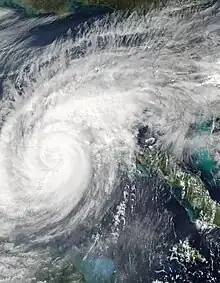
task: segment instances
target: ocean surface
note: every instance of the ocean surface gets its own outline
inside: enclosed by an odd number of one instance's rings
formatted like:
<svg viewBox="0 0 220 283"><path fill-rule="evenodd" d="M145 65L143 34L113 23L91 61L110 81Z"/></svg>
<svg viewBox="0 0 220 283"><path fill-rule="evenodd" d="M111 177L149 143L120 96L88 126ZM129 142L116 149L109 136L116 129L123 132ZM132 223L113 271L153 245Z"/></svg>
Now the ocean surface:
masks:
<svg viewBox="0 0 220 283"><path fill-rule="evenodd" d="M134 13L128 16L103 8L85 11L58 20L55 15L31 16L9 8L0 10L0 158L0 282L9 283L77 282L98 283L104 282L149 283L171 282L180 283L220 282L219 267L219 227L208 228L191 223L186 211L173 196L167 183L160 175L150 170L143 174L136 171L136 154L143 147L138 141L138 133L147 125L161 133L158 143L181 163L185 163L185 152L202 144L215 148L218 146L218 136L189 140L187 134L191 124L202 117L218 116L220 108L219 92L220 82L220 7L218 3L201 7L195 3L186 1L182 4L169 3L165 8L150 11L146 14Z"/></svg>

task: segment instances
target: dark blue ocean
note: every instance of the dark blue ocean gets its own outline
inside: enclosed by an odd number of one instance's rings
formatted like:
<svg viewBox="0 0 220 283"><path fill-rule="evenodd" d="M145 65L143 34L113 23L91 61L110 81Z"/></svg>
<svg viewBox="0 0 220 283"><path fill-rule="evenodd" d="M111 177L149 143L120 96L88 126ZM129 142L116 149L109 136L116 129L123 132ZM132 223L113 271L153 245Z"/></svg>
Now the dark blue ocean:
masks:
<svg viewBox="0 0 220 283"><path fill-rule="evenodd" d="M220 28L220 9L218 4L191 7L189 3L185 6L171 4L159 10L150 11L146 16L136 13L129 15L116 13L106 8L90 8L59 19L52 15L33 16L9 8L0 10L0 91L1 95L0 114L1 127L0 146L0 228L0 282L16 283L71 282L103 283L107 282L146 283L173 282L180 283L220 282L219 267L219 227L201 229L191 222L186 210L172 194L170 186L160 174L150 169L143 173L136 170L136 152L144 146L137 137L146 124L162 133L161 143L169 147L172 141L173 155L181 155L186 146L186 139L180 137L180 133L184 135L191 120L203 111L207 116L219 111L219 99L218 68ZM208 78L216 81L209 88L200 82ZM206 143L200 139L197 143Z"/></svg>

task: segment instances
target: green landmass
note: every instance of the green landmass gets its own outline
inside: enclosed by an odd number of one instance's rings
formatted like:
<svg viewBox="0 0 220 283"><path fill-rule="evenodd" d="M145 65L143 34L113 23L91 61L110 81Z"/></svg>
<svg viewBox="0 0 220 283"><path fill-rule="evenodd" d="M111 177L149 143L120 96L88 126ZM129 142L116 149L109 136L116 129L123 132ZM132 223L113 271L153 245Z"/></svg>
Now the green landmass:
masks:
<svg viewBox="0 0 220 283"><path fill-rule="evenodd" d="M19 1L23 4L31 7L42 12L50 13L54 12L59 14L64 12L68 10L68 6L69 2L68 0L17 0Z"/></svg>
<svg viewBox="0 0 220 283"><path fill-rule="evenodd" d="M29 8L40 12L41 13L55 13L59 15L74 12L74 8L87 5L88 6L106 6L118 10L133 10L140 7L147 8L152 4L163 3L164 0L11 0L11 2L17 3L19 5L25 6Z"/></svg>
<svg viewBox="0 0 220 283"><path fill-rule="evenodd" d="M148 7L152 4L156 4L160 2L163 3L163 1L161 0L88 0L88 3L91 4L95 5L100 4L98 5L103 5L119 10L124 10L128 9L132 10L141 7L147 8Z"/></svg>
<svg viewBox="0 0 220 283"><path fill-rule="evenodd" d="M198 175L184 170L179 166L175 163L171 156L165 153L162 154L155 150L148 149L143 152L137 153L137 169L140 174L147 175L147 169L160 174L166 181L169 184L171 192L178 201L185 209L192 222L200 221L210 226L220 226L220 205L216 201L212 200L204 184Z"/></svg>
<svg viewBox="0 0 220 283"><path fill-rule="evenodd" d="M54 13L62 17L76 12L78 8L81 9L85 7L92 6L92 7L97 6L102 6L111 8L114 10L132 11L140 8L144 11L148 10L152 7L164 6L169 0L0 0L0 7L8 7L17 9L24 12L26 14L33 16L48 13ZM198 4L196 1L195 5L196 7L200 2L202 6L210 6L214 0L201 0L201 2L198 0Z"/></svg>
<svg viewBox="0 0 220 283"><path fill-rule="evenodd" d="M178 258L178 260L182 263L186 262L190 262L195 264L200 263L206 263L206 260L200 253L197 249L191 247L187 238L186 240L182 241L180 239L180 242L174 245L171 250L171 258Z"/></svg>

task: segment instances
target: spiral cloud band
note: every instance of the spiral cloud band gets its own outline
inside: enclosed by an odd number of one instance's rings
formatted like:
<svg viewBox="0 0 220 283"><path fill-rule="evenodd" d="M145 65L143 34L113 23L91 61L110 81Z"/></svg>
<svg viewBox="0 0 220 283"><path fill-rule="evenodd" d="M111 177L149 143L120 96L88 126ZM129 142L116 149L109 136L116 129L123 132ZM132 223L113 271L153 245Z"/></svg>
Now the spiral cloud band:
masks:
<svg viewBox="0 0 220 283"><path fill-rule="evenodd" d="M61 236L72 231L81 224L91 228L106 210L112 195L118 186L123 175L121 171L128 173L135 164L136 138L139 127L148 125L161 134L157 142L169 148L176 157L182 157L183 150L187 147L196 147L196 143L206 143L204 136L196 138L192 141L187 138L190 125L198 119L219 116L219 79L217 75L220 70L219 57L219 34L216 27L219 23L219 12L216 6L216 16L212 17L212 10L186 18L178 7L169 7L140 16L136 13L125 19L115 15L96 22L75 37L55 41L46 47L34 47L28 33L31 29L53 21L52 17L41 21L36 19L18 20L12 12L0 15L2 19L0 33L0 61L4 62L2 77L6 72L8 81L4 83L3 96L0 105L1 114L0 151L0 238L11 244L17 243L17 248L0 245L0 250L5 263L0 269L0 279L10 278L8 282L28 282L28 269L32 262L26 263L22 256L28 257L22 244L31 243L47 242L55 236ZM214 134L208 142L214 147L219 140ZM14 274L11 273L11 262L15 263ZM31 253L31 259L35 260L35 253ZM121 218L125 220L124 215L120 212ZM214 58L211 54L217 54ZM13 275L19 275L19 279ZM207 13L211 14L208 19Z"/></svg>
<svg viewBox="0 0 220 283"><path fill-rule="evenodd" d="M1 213L5 216L1 218L2 224L1 236L7 236L14 230L19 229L29 235L50 228L50 233L55 233L57 223L67 217L84 198L84 205L82 204L68 224L69 228L76 223L99 212L110 195L117 182L117 173L120 167L127 166L131 163L135 145L134 132L134 126L141 108L134 105L134 101L140 100L140 96L127 91L122 92L116 88L109 91L109 87L115 79L113 77L118 70L113 68L107 76L105 68L101 68L94 73L89 72L95 67L90 64L99 61L99 65L103 64L109 54L93 55L88 64L83 57L75 61L69 61L70 65L65 71L59 71L51 78L48 69L43 68L33 82L33 73L27 75L29 80L25 80L26 86L22 98L17 95L11 111L6 120L2 129L0 145L2 155L0 168L2 184L1 189ZM51 67L57 68L55 60ZM40 59L44 59L44 53ZM35 69L34 65L29 68Z"/></svg>

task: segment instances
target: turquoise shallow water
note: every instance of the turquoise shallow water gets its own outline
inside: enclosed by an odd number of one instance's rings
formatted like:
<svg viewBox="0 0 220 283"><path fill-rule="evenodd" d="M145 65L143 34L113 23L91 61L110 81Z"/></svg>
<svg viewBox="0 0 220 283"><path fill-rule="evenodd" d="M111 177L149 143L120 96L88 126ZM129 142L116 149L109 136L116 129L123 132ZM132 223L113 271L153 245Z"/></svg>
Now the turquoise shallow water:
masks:
<svg viewBox="0 0 220 283"><path fill-rule="evenodd" d="M45 202L47 206L52 205L49 210L40 208L44 203L35 203L38 214L31 211L26 215L32 219L24 225L17 225L8 237L0 238L1 260L4 264L0 278L4 282L41 282L56 283L59 277L62 283L72 282L74 268L69 268L72 263L76 263L76 254L71 251L76 245L83 255L76 266L77 271L83 275L87 282L151 283L157 279L163 282L176 283L215 282L219 283L219 229L200 231L192 221L194 217L188 212L191 218L171 194L169 186L162 178L140 166L137 170L144 171L142 175L128 176L126 172L119 172L117 176L118 185L107 199L100 218L95 221L84 217L85 210L80 216L84 220L77 228L70 226L78 209L82 209L91 199L86 197L75 209L66 212L67 205L61 205L63 200L71 206L72 189L78 176L71 180L71 186L63 187L57 191L53 191L53 187L40 194L42 199L49 194ZM7 97L8 89L15 90L25 101L25 84L27 77L17 71L25 64L27 74L32 71L31 76L39 73L40 67L35 69L37 60L30 67L29 62L38 55L40 59L43 51L46 55L41 62L52 77L48 81L44 73L40 74L43 78L36 91L28 90L28 95L34 94L37 101L33 113L29 104L25 114L11 121L17 123L13 133L16 137L9 146L8 151L18 150L20 155L14 154L11 159L16 159L12 169L11 179L16 183L17 177L25 186L30 172L35 176L39 165L46 169L58 156L44 150L38 159L39 154L33 146L26 152L14 142L18 139L30 138L40 124L39 120L46 123L43 129L46 134L41 136L39 142L44 141L47 147L51 141L46 135L51 129L50 124L58 126L61 133L68 122L68 128L64 135L67 139L67 145L79 140L83 129L83 141L89 136L88 144L93 145L97 132L102 132L97 141L101 142L106 129L108 139L111 124L127 106L130 111L124 127L119 129L122 135L133 112L139 105L139 100L131 100L127 105L127 100L117 100L121 93L128 94L129 87L133 87L132 94L146 83L146 79L150 76L149 64L144 64L147 56L151 58L156 49L149 50L140 45L139 34L133 34L129 28L136 28L130 24L124 31L121 26L115 27L108 34L109 17L103 32L105 36L98 38L94 56L89 56L92 51L91 44L75 46L75 40L71 41L70 37L74 38L78 30L77 24L88 22L85 28L92 27L91 13L84 18L83 13L75 17L52 21L44 17L38 18L19 18L12 13L0 22L4 48L0 50L2 56L1 75L3 93L8 99L3 106L8 110L12 108L11 96ZM172 245L189 238L190 246L199 250L208 262L190 261L181 255L174 258L172 254ZM71 96L76 93L80 82L82 86L82 91L74 103L68 101L59 113L59 107L53 121L49 124L47 119L54 115L52 104L60 103L59 99L64 93ZM58 185L72 166L77 171L85 157L75 153L73 160L80 158L76 167L71 158L60 178L55 178L54 186ZM195 157L208 173L214 164L209 152L205 151ZM97 115L111 114L117 104L121 104L120 111L113 116L96 120L94 127L87 133L85 122L92 123ZM111 155L103 155L105 159L101 162L97 153L91 156L98 159L100 167L104 166L99 178L105 177L111 167L105 165ZM70 124L82 117L82 127L78 128L77 134L70 137L66 136L79 124ZM7 192L20 193L16 190L10 191L11 187L1 192L1 199L7 202L10 196ZM17 211L24 205L27 198L17 195ZM75 102L78 107L74 117L62 117L75 106ZM96 101L97 89L102 93L108 92L106 100L100 99ZM55 145L59 148L63 140L53 132L49 133L60 143ZM84 93L92 93L93 97L80 103ZM106 46L105 40L113 46L103 56ZM77 71L81 71L87 65L89 70L77 77ZM11 160L6 167L1 168L1 173L11 168ZM18 173L25 167L25 179ZM101 119L110 124L97 126ZM91 183L99 184L95 174ZM53 69L53 63L58 58L58 67ZM5 83L6 78L11 78L12 85ZM1 121L2 125L8 117L3 115ZM82 257L88 253L90 255L83 262ZM54 72L61 74L53 80ZM28 189L22 193L27 193L32 183L28 183ZM119 47L114 44L121 38ZM113 83L113 92L108 91ZM4 229L8 229L7 223L4 222ZM119 95L111 97L117 90ZM94 26L92 35L97 34ZM86 39L81 33L78 38ZM58 124L64 118L68 121ZM90 207L92 215L94 202ZM40 264L40 271L34 272ZM117 280L113 275L117 270ZM90 38L94 45L94 36ZM152 42L153 48L158 43ZM108 112L107 101L108 105L112 111ZM122 141L127 138L127 131ZM101 71L105 75L99 77ZM46 116L48 109L52 111ZM96 28L101 24L97 21ZM82 82L83 75L87 78ZM37 224L43 226L40 230ZM129 83L125 84L128 76ZM41 112L36 118L37 111ZM46 220L50 224L45 226ZM100 104L105 111L99 108ZM162 84L164 92L166 87ZM37 222L38 217L43 218ZM17 221L27 220L22 218ZM156 86L152 83L152 89ZM42 105L42 99L46 105ZM145 25L139 23L140 27Z"/></svg>
<svg viewBox="0 0 220 283"><path fill-rule="evenodd" d="M35 9L30 8L25 5L23 5L19 2L14 0L0 0L0 6L3 7L10 8L14 9L20 13L24 14L28 16L37 16L41 15L41 13Z"/></svg>

